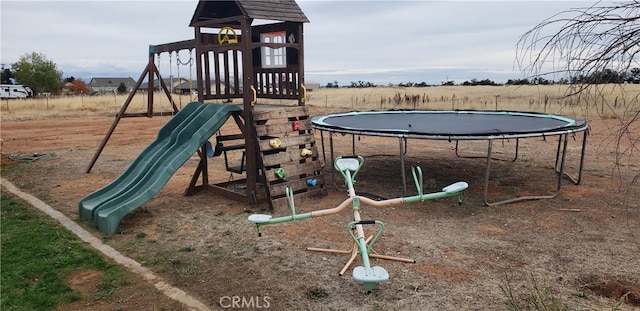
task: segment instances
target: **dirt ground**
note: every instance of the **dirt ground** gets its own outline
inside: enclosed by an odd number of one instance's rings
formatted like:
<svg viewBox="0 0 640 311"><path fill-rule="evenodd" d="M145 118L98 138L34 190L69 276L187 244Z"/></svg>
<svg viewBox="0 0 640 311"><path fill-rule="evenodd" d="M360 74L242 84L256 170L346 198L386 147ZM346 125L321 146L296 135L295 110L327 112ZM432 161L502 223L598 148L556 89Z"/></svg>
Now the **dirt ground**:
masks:
<svg viewBox="0 0 640 311"><path fill-rule="evenodd" d="M306 251L307 247L351 250L346 224L353 218L350 213L263 227L261 238L247 219L250 214L264 211L205 192L190 196L183 195L199 160L193 156L154 198L124 219L115 235L102 235L84 221L78 221L110 245L214 309L333 310L506 310L510 304L526 307L528 302L563 303L576 310L640 310L640 186L630 187L632 178L640 173L639 153L621 158L615 167L615 120L592 119L581 183L577 186L565 179L557 198L519 202L491 207L482 204L486 159L468 157L485 154L486 142L461 142L457 158L452 142L408 141L407 166L419 162L425 173L425 192L434 192L455 181L467 181L469 186L461 206L452 198L385 208L362 207L363 218L384 221L387 230L373 247L378 254L414 259L415 263L373 259L372 264L386 268L391 278L370 293L352 279L351 270L362 263L358 258L342 277L338 275L350 255ZM32 193L73 219L78 219L77 204L83 197L114 180L155 137L168 117L122 119L90 174L84 172L113 119L104 117L78 118L2 122L2 176L26 192ZM556 138L521 140L517 161L492 161L488 201L497 201L519 195L554 193L556 183L554 168ZM181 310L186 309L157 290L154 286L133 275L109 297L94 296L101 275L93 271L81 271L68 282L84 294L85 300L59 307L63 310ZM356 153L365 157L365 165L357 177L356 190L366 196L374 194L390 197L402 195L397 139L356 136ZM327 198L296 206L298 213L336 206L348 197L337 174L335 186L329 181ZM223 182L230 178L220 157L210 160L210 182ZM567 171L577 173L581 134L569 142ZM334 136L336 155L351 155L351 136ZM514 141L504 141L495 144L497 157L513 158ZM13 161L10 156L48 155L33 162ZM407 195L416 194L408 170ZM332 181L329 162L322 172ZM274 210L274 216L287 216L288 210ZM315 133L320 151L320 133ZM322 113L312 107L311 115Z"/></svg>

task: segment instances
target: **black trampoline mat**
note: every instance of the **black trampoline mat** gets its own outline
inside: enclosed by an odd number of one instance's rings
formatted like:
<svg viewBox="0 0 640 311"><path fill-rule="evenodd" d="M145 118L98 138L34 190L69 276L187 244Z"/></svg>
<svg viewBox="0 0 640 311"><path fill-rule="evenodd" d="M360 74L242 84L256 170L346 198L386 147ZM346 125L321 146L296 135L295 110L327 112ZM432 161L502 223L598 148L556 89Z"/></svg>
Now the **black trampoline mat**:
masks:
<svg viewBox="0 0 640 311"><path fill-rule="evenodd" d="M344 130L374 134L407 134L431 136L486 136L505 135L554 133L560 131L580 130L586 126L584 121L562 116L547 114L523 112L497 111L477 111L378 111L342 113L319 116L312 119L314 125L337 131Z"/></svg>

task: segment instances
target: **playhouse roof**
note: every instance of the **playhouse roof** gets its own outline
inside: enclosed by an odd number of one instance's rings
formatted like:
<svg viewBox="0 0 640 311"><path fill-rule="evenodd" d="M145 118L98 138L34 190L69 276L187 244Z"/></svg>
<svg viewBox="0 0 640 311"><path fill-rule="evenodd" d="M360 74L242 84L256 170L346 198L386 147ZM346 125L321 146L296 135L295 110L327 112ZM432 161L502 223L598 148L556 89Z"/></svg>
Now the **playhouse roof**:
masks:
<svg viewBox="0 0 640 311"><path fill-rule="evenodd" d="M212 21L218 19L225 19L221 21L224 25L235 24L239 22L230 21L228 18L237 17L236 21L243 19L257 19L287 22L296 22L303 23L310 22L294 0L246 0L224 1L212 1L200 0L191 21L190 26L195 26L196 23L207 21Z"/></svg>

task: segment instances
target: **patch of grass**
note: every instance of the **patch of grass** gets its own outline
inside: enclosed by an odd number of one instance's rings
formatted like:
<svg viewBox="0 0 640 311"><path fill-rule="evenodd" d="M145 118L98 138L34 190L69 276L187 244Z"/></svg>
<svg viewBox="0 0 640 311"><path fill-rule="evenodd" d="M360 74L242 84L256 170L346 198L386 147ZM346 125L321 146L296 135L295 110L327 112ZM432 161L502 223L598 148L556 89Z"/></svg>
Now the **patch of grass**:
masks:
<svg viewBox="0 0 640 311"><path fill-rule="evenodd" d="M178 249L178 252L191 252L195 251L195 247L190 246L186 246L184 247L180 247L182 248Z"/></svg>
<svg viewBox="0 0 640 311"><path fill-rule="evenodd" d="M212 259L217 261L221 261L231 256L228 250L223 247L215 246L207 246L206 251L206 252Z"/></svg>
<svg viewBox="0 0 640 311"><path fill-rule="evenodd" d="M128 285L128 283L124 270L120 269L110 269L106 270L102 280L102 282L99 286L99 289L94 298L102 299L110 297L114 292L118 288L123 286Z"/></svg>
<svg viewBox="0 0 640 311"><path fill-rule="evenodd" d="M512 311L567 311L574 310L566 304L558 301L551 286L541 285L539 284L533 275L531 276L532 286L531 293L520 295L514 293L513 288L508 278L505 279L504 283L499 287L507 299L506 304L507 310Z"/></svg>
<svg viewBox="0 0 640 311"><path fill-rule="evenodd" d="M136 258L136 261L140 262L142 266L153 266L161 264L167 261L168 261L168 259L164 257L147 255L143 255Z"/></svg>
<svg viewBox="0 0 640 311"><path fill-rule="evenodd" d="M193 262L189 261L184 261L178 258L170 259L170 265L173 269L176 275L185 276L196 276L201 275L201 271L198 267L198 265Z"/></svg>
<svg viewBox="0 0 640 311"><path fill-rule="evenodd" d="M111 294L114 288L122 285L124 272L120 267L107 263L102 257L74 235L43 214L38 212L25 203L3 193L0 200L1 207L1 248L0 259L2 266L0 273L1 310L54 310L59 303L68 303L82 299L80 293L73 291L63 280L75 271L86 269L100 270L105 272L100 293L105 297Z"/></svg>
<svg viewBox="0 0 640 311"><path fill-rule="evenodd" d="M307 297L311 299L317 299L324 298L329 296L329 294L326 289L325 289L321 287L315 286L308 289L307 290Z"/></svg>

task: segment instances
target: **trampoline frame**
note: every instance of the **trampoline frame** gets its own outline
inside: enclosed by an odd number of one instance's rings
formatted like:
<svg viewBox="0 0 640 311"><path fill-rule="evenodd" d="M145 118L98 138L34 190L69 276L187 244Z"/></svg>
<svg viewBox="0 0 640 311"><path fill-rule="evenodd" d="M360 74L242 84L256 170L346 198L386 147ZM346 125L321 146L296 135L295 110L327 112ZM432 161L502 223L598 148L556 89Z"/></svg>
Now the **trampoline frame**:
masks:
<svg viewBox="0 0 640 311"><path fill-rule="evenodd" d="M527 200L550 199L557 197L562 187L562 182L565 177L575 185L579 185L582 177L589 125L585 120L582 125L575 127L545 131L525 133L502 133L478 135L421 135L413 133L389 132L379 132L332 126L328 126L320 120L333 116L342 115L346 113L335 113L312 117L312 124L313 128L320 131L323 158L326 164L326 153L324 131L329 132L329 142L331 162L335 160L334 151L333 135L337 133L352 135L352 151L355 156L355 136L367 136L394 137L398 138L399 144L400 166L403 185L403 195L407 196L405 157L408 139L445 140L450 142L455 141L455 155L463 158L458 151L459 142L467 140L482 141L487 140L487 154L482 156L465 156L473 158L486 158L486 163L483 192L483 203L488 206L494 206ZM554 136L558 136L554 168L557 178L555 190L549 194L537 194L525 195L497 201L489 201L489 184L491 173L491 160L501 160L493 157L493 140L501 140L516 139L514 158L502 161L517 161L520 144L520 139L541 137L545 140ZM583 132L577 176L573 176L565 171L567 148L570 135L574 140L579 132ZM479 114L486 113L509 113L544 116L543 114L523 112L504 111L470 111ZM545 115L569 120L569 118L562 116L545 114ZM368 113L384 113L387 111L369 111ZM438 113L447 112L454 112L459 113L459 111L437 111ZM335 179L332 172L332 180L336 187Z"/></svg>

